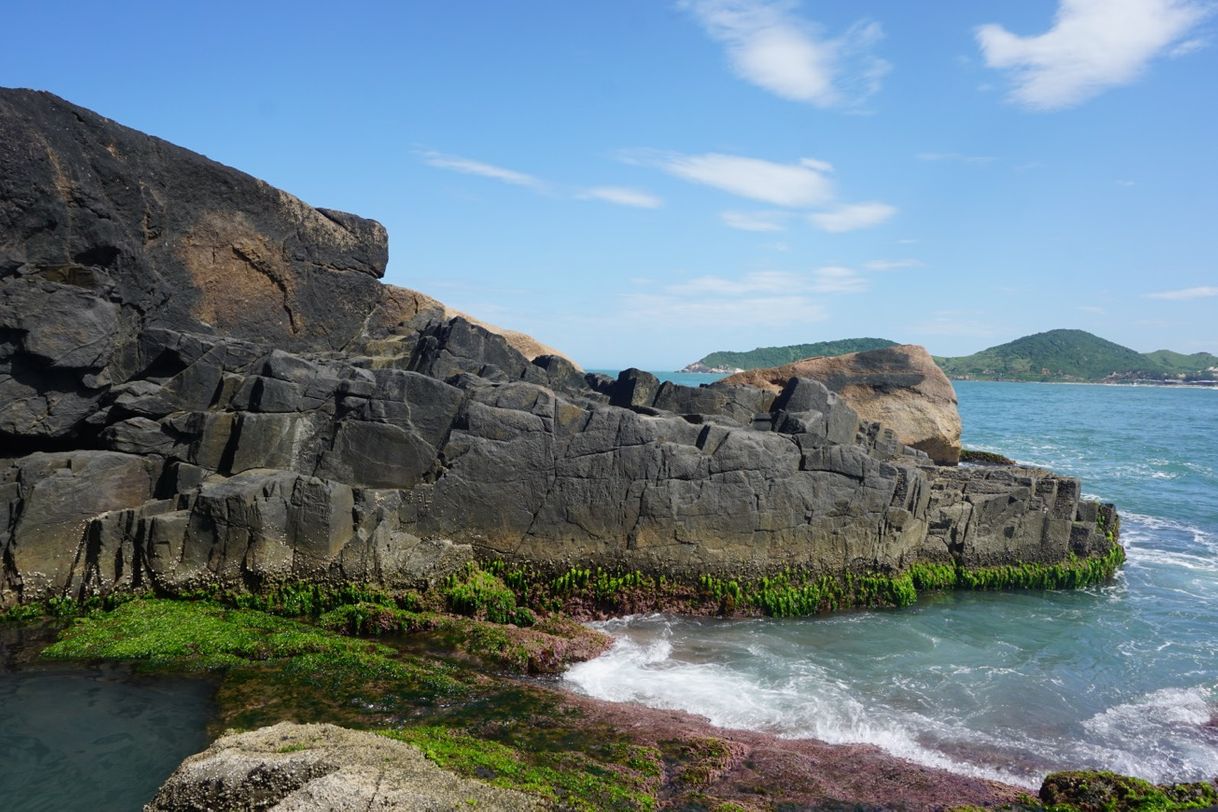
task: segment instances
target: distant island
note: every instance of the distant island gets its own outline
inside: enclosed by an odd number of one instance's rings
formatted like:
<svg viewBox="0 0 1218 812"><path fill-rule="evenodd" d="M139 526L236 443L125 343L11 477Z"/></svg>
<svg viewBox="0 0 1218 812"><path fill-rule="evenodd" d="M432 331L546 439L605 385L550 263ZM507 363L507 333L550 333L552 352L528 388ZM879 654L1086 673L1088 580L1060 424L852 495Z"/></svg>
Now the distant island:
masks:
<svg viewBox="0 0 1218 812"><path fill-rule="evenodd" d="M955 357L934 356L934 360L951 379L1057 382L1130 383L1138 382L1218 385L1218 355L1205 352L1185 354L1165 349L1142 353L1082 330L1056 329L1023 337L967 356ZM748 351L716 351L683 368L681 372L732 373L780 366L815 356L834 356L894 346L897 342L880 338L853 338L775 347L761 347Z"/></svg>
<svg viewBox="0 0 1218 812"><path fill-rule="evenodd" d="M681 372L724 373L733 373L782 365L806 358L818 356L833 356L894 346L898 342L880 338L852 338L839 340L773 347L759 347L747 352L723 351L713 352L683 368Z"/></svg>
<svg viewBox="0 0 1218 812"><path fill-rule="evenodd" d="M959 379L1064 382L1128 383L1139 382L1213 384L1218 377L1218 356L1203 352L1188 355L1168 350L1140 353L1082 330L1056 329L1027 336L962 357L935 357L935 361L949 377Z"/></svg>

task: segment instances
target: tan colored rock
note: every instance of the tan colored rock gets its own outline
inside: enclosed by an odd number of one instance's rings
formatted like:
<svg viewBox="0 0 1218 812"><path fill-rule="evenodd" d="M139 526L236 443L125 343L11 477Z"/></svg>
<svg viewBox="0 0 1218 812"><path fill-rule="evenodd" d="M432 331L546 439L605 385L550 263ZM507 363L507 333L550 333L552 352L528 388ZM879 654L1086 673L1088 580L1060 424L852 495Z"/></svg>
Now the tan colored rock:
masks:
<svg viewBox="0 0 1218 812"><path fill-rule="evenodd" d="M401 810L500 810L510 812L545 808L538 800L527 795L449 773L431 762L416 747L371 733L355 731L328 724L298 724L286 722L244 733L225 735L206 750L184 761L145 808L145 812L182 812L198 810L275 810L279 812L355 812Z"/></svg>
<svg viewBox="0 0 1218 812"><path fill-rule="evenodd" d="M539 356L552 355L565 359L578 369L583 368L563 352L539 341L526 333L497 326L450 307L440 301L421 292L391 285L384 285L377 309L367 321L366 329L373 333L378 331L403 332L394 328L401 325L413 328L429 320L447 320L460 317L494 334L502 336L510 346L531 361ZM391 351L393 341L369 345L372 350Z"/></svg>
<svg viewBox="0 0 1218 812"><path fill-rule="evenodd" d="M777 393L790 377L805 377L817 380L844 398L863 421L877 421L894 431L901 443L924 451L938 464L953 465L959 462L961 427L956 395L951 383L923 347L916 345L900 345L886 348L832 357L815 357L776 367L741 372L726 378L727 383L753 386Z"/></svg>
<svg viewBox="0 0 1218 812"><path fill-rule="evenodd" d="M522 332L504 328L491 324L452 308L444 306L445 319L461 317L472 323L504 338L510 346L519 352L531 361L539 356L548 355L558 356L568 361L578 369L583 369L580 365L564 353Z"/></svg>

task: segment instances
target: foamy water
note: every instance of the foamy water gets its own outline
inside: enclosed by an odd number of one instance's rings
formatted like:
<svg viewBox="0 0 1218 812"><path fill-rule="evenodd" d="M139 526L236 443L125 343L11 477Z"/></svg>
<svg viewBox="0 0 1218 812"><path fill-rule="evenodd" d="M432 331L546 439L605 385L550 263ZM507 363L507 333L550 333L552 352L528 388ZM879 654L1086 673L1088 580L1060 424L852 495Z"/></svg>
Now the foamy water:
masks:
<svg viewBox="0 0 1218 812"><path fill-rule="evenodd" d="M717 725L841 743L867 743L922 764L1033 787L1054 769L1085 767L1112 769L1157 781L1203 779L1218 773L1218 626L1218 398L1205 391L963 383L958 386L968 446L985 448L1084 477L1085 491L1119 503L1129 561L1113 584L1073 592L960 593L933 597L905 610L865 612L801 620L718 620L639 616L599 624L618 639L607 655L572 668L564 677L572 688L596 697L693 712Z"/></svg>

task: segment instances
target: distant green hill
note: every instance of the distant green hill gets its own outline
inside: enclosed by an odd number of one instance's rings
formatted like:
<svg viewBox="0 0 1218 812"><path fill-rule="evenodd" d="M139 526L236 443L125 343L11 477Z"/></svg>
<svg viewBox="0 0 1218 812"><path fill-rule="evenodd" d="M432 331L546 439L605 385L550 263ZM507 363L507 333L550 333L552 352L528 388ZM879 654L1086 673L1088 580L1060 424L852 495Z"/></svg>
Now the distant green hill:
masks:
<svg viewBox="0 0 1218 812"><path fill-rule="evenodd" d="M1149 358L1161 364L1164 370L1171 372L1188 374L1200 370L1218 366L1218 355L1202 352L1187 355L1168 350L1158 350L1144 355Z"/></svg>
<svg viewBox="0 0 1218 812"><path fill-rule="evenodd" d="M967 356L935 359L947 375L956 378L1055 381L1107 381L1118 380L1214 377L1205 369L1218 364L1218 357L1207 353L1185 355L1166 350L1144 354L1081 330L1058 329L1032 335Z"/></svg>
<svg viewBox="0 0 1218 812"><path fill-rule="evenodd" d="M687 366L683 371L733 370L738 369L746 370L778 366L814 356L831 356L882 348L896 345L894 341L876 338L855 338L806 344L772 347L761 347L746 352L720 351L714 352Z"/></svg>

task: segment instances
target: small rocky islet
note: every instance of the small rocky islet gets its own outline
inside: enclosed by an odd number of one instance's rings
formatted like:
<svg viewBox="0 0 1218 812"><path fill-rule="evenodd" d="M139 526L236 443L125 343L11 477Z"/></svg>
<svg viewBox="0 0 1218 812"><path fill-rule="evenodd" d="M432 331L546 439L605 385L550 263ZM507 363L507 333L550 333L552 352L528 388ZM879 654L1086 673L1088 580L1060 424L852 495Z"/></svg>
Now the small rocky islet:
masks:
<svg viewBox="0 0 1218 812"><path fill-rule="evenodd" d="M351 749L402 762L420 782L463 792L396 745L417 747L433 764L500 788L469 790L491 808L519 808L518 795L570 808L783 808L828 805L913 808L1040 803L1014 788L915 766L868 748L838 747L716 730L685 715L597 703L515 675L552 673L603 650L608 640L571 620L640 611L791 616L862 607L906 606L927 590L1074 587L1109 579L1123 560L1116 509L1081 498L1078 480L1014 465L959 466L959 431L921 446L818 381L794 375L765 389L724 383L690 389L629 369L615 379L584 373L558 352L452 312L427 295L380 283L388 257L387 233L374 221L311 206L263 182L42 92L0 89L0 602L11 621L50 614L70 619L44 657L125 661L145 671L210 673L217 681L218 732L285 722L333 723L379 731L397 744L328 727L278 727L224 738L176 772L150 808L248 807L321 808L344 791L392 809L409 787L389 782ZM1153 808L1091 805L1097 782L1059 780L1047 802L1083 808ZM1180 808L1213 802L1213 787L1146 788L1136 791Z"/></svg>

